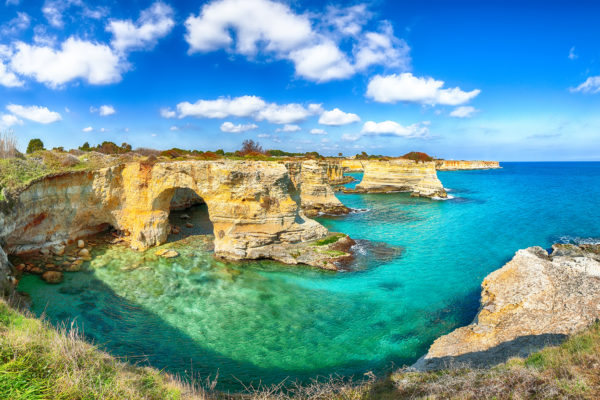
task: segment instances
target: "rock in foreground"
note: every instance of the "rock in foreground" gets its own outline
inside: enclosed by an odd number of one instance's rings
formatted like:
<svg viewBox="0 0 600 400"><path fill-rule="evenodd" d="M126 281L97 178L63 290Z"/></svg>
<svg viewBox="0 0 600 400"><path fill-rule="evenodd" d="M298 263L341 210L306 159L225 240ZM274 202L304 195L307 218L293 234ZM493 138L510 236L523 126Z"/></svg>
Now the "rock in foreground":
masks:
<svg viewBox="0 0 600 400"><path fill-rule="evenodd" d="M557 344L570 335L590 325L600 318L600 246L554 245L551 256L539 246L518 251L512 260L500 269L487 276L482 284L481 309L472 323L437 339L430 348L428 353L413 366L418 369L429 370L467 365L480 367L493 365L504 361L513 356L525 356L547 345Z"/></svg>

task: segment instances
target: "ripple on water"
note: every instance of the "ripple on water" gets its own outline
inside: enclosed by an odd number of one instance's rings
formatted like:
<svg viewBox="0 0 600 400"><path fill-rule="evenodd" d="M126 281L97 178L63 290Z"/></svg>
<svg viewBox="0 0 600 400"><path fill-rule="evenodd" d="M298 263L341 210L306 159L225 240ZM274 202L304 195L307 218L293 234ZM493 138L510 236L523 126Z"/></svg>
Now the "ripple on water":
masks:
<svg viewBox="0 0 600 400"><path fill-rule="evenodd" d="M219 371L221 389L240 388L239 381L274 383L290 377L304 380L333 373L362 375L367 370L382 371L393 362L396 366L414 362L438 336L471 321L477 310L481 279L512 257L517 249L535 245L547 247L561 238L580 242L600 237L600 208L596 204L600 194L600 163L503 164L504 169L478 172L439 172L443 185L451 187L456 198L444 202L413 198L406 194L366 195L337 193L346 206L370 211L341 217L318 219L331 230L346 233L359 241L356 268L336 274L298 266L286 266L267 261L229 264L215 260L204 239L178 249L182 256L171 260L156 258L151 252L139 253L116 247L98 251L88 273L69 273L61 285L46 285L36 276L23 277L18 288L32 295L34 313L47 315L55 324L71 318L90 338L113 354L148 363L185 376L191 370L205 377ZM197 227L206 215L206 209L198 206L191 215Z"/></svg>

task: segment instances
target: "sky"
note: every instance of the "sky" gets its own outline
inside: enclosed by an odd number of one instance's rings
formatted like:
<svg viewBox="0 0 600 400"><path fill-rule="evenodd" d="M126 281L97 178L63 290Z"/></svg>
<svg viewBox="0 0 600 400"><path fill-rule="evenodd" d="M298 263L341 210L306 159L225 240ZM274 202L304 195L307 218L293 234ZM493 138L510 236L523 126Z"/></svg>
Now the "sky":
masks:
<svg viewBox="0 0 600 400"><path fill-rule="evenodd" d="M47 147L74 148L88 141L92 146L106 140L138 147L235 151L246 138L256 140L265 148L297 152L316 151L328 155L366 153L396 156L415 150L450 159L485 159L505 161L600 161L600 1L460 1L438 0L387 1L215 0L206 1L28 0L0 0L0 130L12 130L23 151L31 138L41 138Z"/></svg>

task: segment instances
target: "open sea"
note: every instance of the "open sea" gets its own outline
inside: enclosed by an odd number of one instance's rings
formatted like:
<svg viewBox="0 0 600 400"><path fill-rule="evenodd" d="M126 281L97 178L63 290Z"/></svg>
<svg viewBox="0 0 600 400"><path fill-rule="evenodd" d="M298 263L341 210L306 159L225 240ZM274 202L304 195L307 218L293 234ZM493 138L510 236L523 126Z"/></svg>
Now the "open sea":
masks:
<svg viewBox="0 0 600 400"><path fill-rule="evenodd" d="M600 163L551 162L545 163L503 163L500 170L441 172L437 174L451 197L444 201L414 198L406 194L336 194L345 205L360 210L347 216L317 219L332 231L343 232L358 240L359 261L351 270L335 273L267 261L230 264L212 258L207 235L178 248L182 256L170 260L154 257L154 249L141 254L118 246L94 248L94 261L81 272L66 273L64 283L49 286L37 276L24 276L18 289L31 295L34 313L44 316L54 324L76 325L93 342L114 355L188 377L214 377L218 373L218 389L237 390L244 384L269 384L334 375L362 377L365 372L383 373L391 368L411 364L425 353L434 339L470 322L478 310L480 285L484 277L507 262L518 249L536 245L548 248L555 242L600 242ZM192 216L196 228L188 233L205 235L211 232L205 205L184 211ZM171 217L181 225L177 211Z"/></svg>

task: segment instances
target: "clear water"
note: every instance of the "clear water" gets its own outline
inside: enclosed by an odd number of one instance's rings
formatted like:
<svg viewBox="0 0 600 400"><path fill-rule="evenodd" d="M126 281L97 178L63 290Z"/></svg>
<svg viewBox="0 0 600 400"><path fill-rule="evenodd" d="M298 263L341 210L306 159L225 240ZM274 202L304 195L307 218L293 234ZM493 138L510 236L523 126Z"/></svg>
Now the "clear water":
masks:
<svg viewBox="0 0 600 400"><path fill-rule="evenodd" d="M95 259L85 272L69 273L61 285L46 285L37 276L25 276L18 287L32 296L34 313L45 314L54 323L74 320L89 338L115 355L181 374L218 375L221 389L240 389L240 382L275 383L287 378L303 380L333 373L359 376L370 370L380 372L394 365L410 364L420 357L435 338L471 321L477 310L481 280L490 272L502 266L518 249L534 245L548 247L556 241L593 241L600 237L600 163L504 163L502 170L450 172L439 172L439 176L454 198L444 202L410 197L406 194L338 195L347 206L369 210L342 217L320 219L330 230L348 233L352 238L379 241L404 248L401 256L370 264L359 271L334 273L267 262L229 264L213 260L203 235L177 246L182 256L171 260L159 259L150 252L138 253L119 247L94 249ZM206 208L198 207L192 211L197 234L207 233L208 225L198 225L206 216Z"/></svg>

